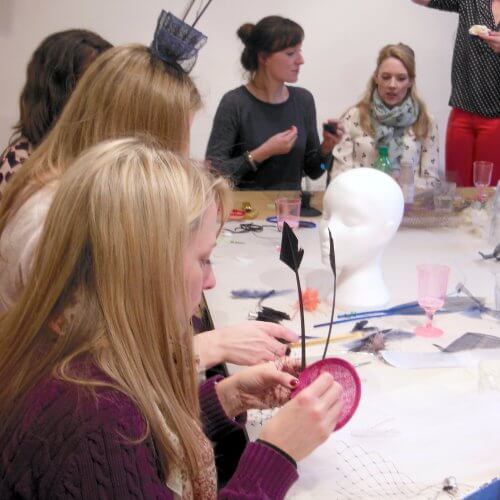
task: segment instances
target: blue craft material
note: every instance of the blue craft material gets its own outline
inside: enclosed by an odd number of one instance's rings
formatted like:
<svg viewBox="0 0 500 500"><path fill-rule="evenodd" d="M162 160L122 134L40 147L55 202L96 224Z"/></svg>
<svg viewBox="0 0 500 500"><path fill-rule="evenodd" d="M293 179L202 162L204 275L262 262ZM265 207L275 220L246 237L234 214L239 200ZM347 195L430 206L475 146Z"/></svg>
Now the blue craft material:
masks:
<svg viewBox="0 0 500 500"><path fill-rule="evenodd" d="M244 289L240 289L238 290L232 290L231 293L232 298L250 298L255 299L253 298L264 299L273 296L279 296L287 294L294 290L289 289L277 290L271 289L273 290L262 290L254 289L256 290Z"/></svg>
<svg viewBox="0 0 500 500"><path fill-rule="evenodd" d="M332 323L334 324L343 323L352 321L396 315L418 315L425 314L424 310L419 305L416 301L401 304L387 309L374 310L356 313L339 314L338 319ZM480 306L468 297L447 297L443 308L435 312L438 314L450 312L469 312L473 310L480 311ZM326 323L315 324L314 328L329 326L330 322Z"/></svg>
<svg viewBox="0 0 500 500"><path fill-rule="evenodd" d="M495 479L490 483L485 486L481 487L480 489L465 497L464 496L464 500L500 500L500 479Z"/></svg>
<svg viewBox="0 0 500 500"><path fill-rule="evenodd" d="M313 222L304 220L299 220L299 227L304 228L315 228L316 226L317 225ZM275 216L271 216L266 218L266 221L275 224L277 223L277 217Z"/></svg>

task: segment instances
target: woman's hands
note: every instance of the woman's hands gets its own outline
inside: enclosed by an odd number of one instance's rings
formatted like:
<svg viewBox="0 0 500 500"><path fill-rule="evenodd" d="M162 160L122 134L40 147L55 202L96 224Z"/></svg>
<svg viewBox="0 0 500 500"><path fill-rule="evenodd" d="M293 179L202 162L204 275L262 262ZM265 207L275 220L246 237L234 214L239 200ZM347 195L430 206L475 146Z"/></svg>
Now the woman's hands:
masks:
<svg viewBox="0 0 500 500"><path fill-rule="evenodd" d="M276 134L272 136L257 148L250 152L254 160L258 163L262 162L273 156L288 154L293 147L296 141L298 132L296 126L291 126L290 128L282 132Z"/></svg>
<svg viewBox="0 0 500 500"><path fill-rule="evenodd" d="M341 386L335 382L330 374L323 373L315 381L302 391L293 399L286 403L276 415L263 426L260 438L276 446L291 456L294 460L299 461L306 457L328 438L334 429L339 418L342 406L341 399Z"/></svg>
<svg viewBox="0 0 500 500"><path fill-rule="evenodd" d="M341 387L329 373L323 373L312 383L290 401L290 393L299 383L296 377L298 367L287 367L283 370L278 369L272 362L242 370L218 383L215 388L220 401L227 415L232 418L249 409L265 409L284 405L275 416L264 425L260 438L272 444L286 452L296 461L303 459L327 439L334 429L342 410Z"/></svg>
<svg viewBox="0 0 500 500"><path fill-rule="evenodd" d="M492 31L491 31L487 34L478 34L477 36L485 41L495 53L500 54L500 32Z"/></svg>
<svg viewBox="0 0 500 500"><path fill-rule="evenodd" d="M268 409L283 405L289 400L291 391L298 384L297 371L294 367L285 367L282 371L273 363L266 363L242 370L218 383L216 389L220 401L227 415L233 417L249 409Z"/></svg>
<svg viewBox="0 0 500 500"><path fill-rule="evenodd" d="M197 334L194 338L195 351L200 359L200 367L206 369L223 362L249 366L266 361L271 361L278 357L284 356L287 348L287 343L298 341L298 336L283 326L269 322L247 321L239 324L214 330L209 332ZM282 339L285 343L278 341Z"/></svg>
<svg viewBox="0 0 500 500"><path fill-rule="evenodd" d="M323 141L321 145L321 152L323 156L329 155L332 151L335 145L339 143L343 136L345 132L344 127L339 120L332 119L328 119L327 122L330 125L336 125L336 132L334 135L323 128Z"/></svg>
<svg viewBox="0 0 500 500"><path fill-rule="evenodd" d="M252 158L258 163L262 162L273 156L288 154L293 147L297 139L298 130L296 126L291 126L289 129L274 135L257 148L251 151ZM340 142L345 131L343 126L338 120L330 119L326 123L335 125L337 129L335 134L331 134L330 132L323 130L323 141L321 145L321 152L324 157L330 154L334 146Z"/></svg>

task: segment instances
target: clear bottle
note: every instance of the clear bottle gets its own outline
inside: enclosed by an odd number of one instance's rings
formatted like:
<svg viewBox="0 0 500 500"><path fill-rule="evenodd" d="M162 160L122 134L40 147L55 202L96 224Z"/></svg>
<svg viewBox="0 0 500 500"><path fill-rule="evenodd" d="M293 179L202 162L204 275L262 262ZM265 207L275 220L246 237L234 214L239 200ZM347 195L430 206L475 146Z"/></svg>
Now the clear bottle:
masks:
<svg viewBox="0 0 500 500"><path fill-rule="evenodd" d="M380 146L378 149L378 157L373 167L381 171L390 175L392 174L392 167L391 162L388 156L388 147L384 146Z"/></svg>
<svg viewBox="0 0 500 500"><path fill-rule="evenodd" d="M399 183L401 187L404 197L405 211L411 208L414 202L415 194L414 171L412 163L408 161L402 160L400 163Z"/></svg>
<svg viewBox="0 0 500 500"><path fill-rule="evenodd" d="M500 244L500 180L497 185L496 190L495 196L493 201L491 209L491 213L489 233L489 243L494 246Z"/></svg>

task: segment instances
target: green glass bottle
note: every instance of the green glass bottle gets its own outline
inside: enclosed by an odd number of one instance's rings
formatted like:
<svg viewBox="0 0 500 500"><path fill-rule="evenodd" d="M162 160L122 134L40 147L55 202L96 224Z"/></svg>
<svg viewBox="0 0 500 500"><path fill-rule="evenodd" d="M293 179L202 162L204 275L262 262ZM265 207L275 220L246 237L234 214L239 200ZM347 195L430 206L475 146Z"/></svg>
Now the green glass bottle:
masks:
<svg viewBox="0 0 500 500"><path fill-rule="evenodd" d="M392 174L392 167L391 162L388 156L388 146L380 146L378 149L378 157L374 165L374 168L381 170L381 171L390 175Z"/></svg>

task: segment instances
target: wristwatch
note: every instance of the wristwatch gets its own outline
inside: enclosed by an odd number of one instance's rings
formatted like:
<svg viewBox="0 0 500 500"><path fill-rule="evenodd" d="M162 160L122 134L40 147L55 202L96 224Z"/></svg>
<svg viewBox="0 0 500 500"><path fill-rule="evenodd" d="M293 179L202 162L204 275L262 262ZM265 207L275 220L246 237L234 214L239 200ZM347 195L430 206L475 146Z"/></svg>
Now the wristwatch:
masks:
<svg viewBox="0 0 500 500"><path fill-rule="evenodd" d="M245 151L243 155L244 155L245 160L250 167L251 167L252 171L256 172L257 170L257 165L250 152L249 151Z"/></svg>

